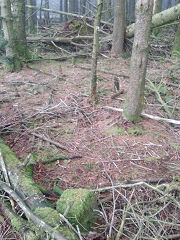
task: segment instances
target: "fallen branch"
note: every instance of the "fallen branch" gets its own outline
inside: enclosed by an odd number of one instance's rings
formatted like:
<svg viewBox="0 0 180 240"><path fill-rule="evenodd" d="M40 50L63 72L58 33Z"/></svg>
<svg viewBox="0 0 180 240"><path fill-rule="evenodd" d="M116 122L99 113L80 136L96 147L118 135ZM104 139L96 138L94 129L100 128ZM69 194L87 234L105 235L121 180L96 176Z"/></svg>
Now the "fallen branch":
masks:
<svg viewBox="0 0 180 240"><path fill-rule="evenodd" d="M169 117L173 116L172 115L168 108L168 107L161 97L160 93L159 93L158 89L152 81L146 78L150 85L151 86L147 86L150 90L156 94L157 98L157 99L162 106L166 112L168 116Z"/></svg>
<svg viewBox="0 0 180 240"><path fill-rule="evenodd" d="M47 61L51 60L54 61L52 60L57 61L65 61L69 59L76 58L85 58L91 56L91 55L87 53L88 54L77 54L66 56L59 57L53 58L45 58L33 59L29 59L28 62L41 61Z"/></svg>
<svg viewBox="0 0 180 240"><path fill-rule="evenodd" d="M41 161L46 164L48 163L51 163L55 161L61 160L65 160L76 159L81 158L83 157L79 155L76 155L72 156L59 156L58 158L58 156L51 159L43 160Z"/></svg>
<svg viewBox="0 0 180 240"><path fill-rule="evenodd" d="M76 17L84 19L88 19L93 20L94 18L81 15L80 15L73 13L65 12L57 10L50 9L39 7L41 8L34 6L30 5L26 5L27 8L35 9L40 11L44 11L54 13L60 14L72 17ZM114 25L108 22L102 21L101 22L101 23L111 26L112 26Z"/></svg>
<svg viewBox="0 0 180 240"><path fill-rule="evenodd" d="M144 118L145 117L155 120L159 121L163 121L174 124L180 125L180 121L178 120L163 118L156 116L155 116L148 114L142 112L141 114ZM123 112L123 109L111 107L110 106L106 106L102 108L107 109L119 112Z"/></svg>
<svg viewBox="0 0 180 240"><path fill-rule="evenodd" d="M98 72L110 75L119 77L128 78L129 78L129 76L124 74L118 74L107 71L102 70L98 69L97 68L97 72ZM88 70L91 71L91 68L90 67L86 67L77 65L77 66L74 67L79 68L80 68L84 70Z"/></svg>
<svg viewBox="0 0 180 240"><path fill-rule="evenodd" d="M30 134L36 137L48 142L54 145L59 148L64 150L69 151L68 148L63 145L59 144L59 143L52 140L41 135L34 133L30 132Z"/></svg>
<svg viewBox="0 0 180 240"><path fill-rule="evenodd" d="M54 230L51 226L47 224L38 217L33 213L31 211L26 205L23 201L18 195L17 193L10 188L7 184L0 180L0 187L14 199L22 210L23 210L27 217L31 219L34 224L40 228L43 228L45 232L51 235L52 237L53 238L57 240L67 240L62 235Z"/></svg>
<svg viewBox="0 0 180 240"><path fill-rule="evenodd" d="M91 41L93 40L93 36L77 36L68 38L66 37L40 37L37 36L33 37L27 37L27 41L29 42L33 42L37 41L39 42L43 42L47 43L48 42L53 42L51 41L55 42L64 43L68 44L67 43L71 44L75 43L72 41L87 40L91 40Z"/></svg>
<svg viewBox="0 0 180 240"><path fill-rule="evenodd" d="M168 9L156 14L152 17L152 27L155 28L164 25L168 23L176 20L179 19L180 13L180 4L177 4L176 6L169 8ZM130 24L126 29L126 37L133 37L134 35L134 28L135 24Z"/></svg>

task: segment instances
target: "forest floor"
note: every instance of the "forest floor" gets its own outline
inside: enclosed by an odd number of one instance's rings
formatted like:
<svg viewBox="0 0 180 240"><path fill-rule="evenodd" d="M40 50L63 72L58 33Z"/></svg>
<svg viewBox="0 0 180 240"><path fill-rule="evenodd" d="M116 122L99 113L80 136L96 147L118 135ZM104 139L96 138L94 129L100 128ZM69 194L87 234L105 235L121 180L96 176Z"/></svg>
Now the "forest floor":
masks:
<svg viewBox="0 0 180 240"><path fill-rule="evenodd" d="M65 62L49 61L37 62L26 67L20 72L5 74L0 70L0 120L1 134L11 148L23 162L35 163L34 172L34 179L49 190L48 199L54 201L59 197L52 191L55 185L63 190L69 188L80 188L97 189L124 181L135 180L162 180L168 181L180 177L180 128L175 125L146 118L142 118L140 123L133 124L124 119L121 113L106 109L105 106L123 108L124 102L129 85L130 59L126 58L113 59L109 58L99 58L98 69L98 102L95 106L89 102L91 71L91 64L90 59L79 59ZM163 101L169 101L168 107L173 119L180 120L180 90L178 86L179 70L175 71L173 65L169 60L149 60L147 78L151 80L159 90ZM167 114L153 92L148 87L149 85L147 81L145 96L144 112L152 115L167 118ZM119 76L120 89L124 92L116 98L112 99L114 92L114 75ZM66 150L61 149L48 141L44 141L40 137L45 137L64 146ZM63 160L57 160L50 163L44 163L56 158L66 158ZM74 156L74 159L67 159Z"/></svg>

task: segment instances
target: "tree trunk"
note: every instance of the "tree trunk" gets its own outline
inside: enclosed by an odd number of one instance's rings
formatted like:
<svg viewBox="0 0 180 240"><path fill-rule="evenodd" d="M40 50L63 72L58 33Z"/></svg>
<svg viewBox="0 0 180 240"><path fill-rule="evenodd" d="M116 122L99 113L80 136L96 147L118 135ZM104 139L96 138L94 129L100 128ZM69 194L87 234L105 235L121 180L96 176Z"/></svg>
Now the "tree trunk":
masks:
<svg viewBox="0 0 180 240"><path fill-rule="evenodd" d="M69 0L69 12L71 13L75 13L75 0Z"/></svg>
<svg viewBox="0 0 180 240"><path fill-rule="evenodd" d="M145 80L147 63L148 55L148 50L149 40L151 29L151 25L153 5L153 0L138 0L136 6L136 14L135 33L133 47L131 60L130 75L130 81L125 105L124 110L124 116L129 120L134 122L138 121L143 108L144 100L144 96Z"/></svg>
<svg viewBox="0 0 180 240"><path fill-rule="evenodd" d="M14 27L16 43L16 47L19 55L20 56L24 59L27 59L28 57L27 44L26 40L25 23L25 1L23 0L14 0L14 6L13 4L14 10Z"/></svg>
<svg viewBox="0 0 180 240"><path fill-rule="evenodd" d="M50 21L50 19L49 12L44 12L44 16L45 24L48 25ZM44 4L45 8L49 9L49 0L45 0L45 6Z"/></svg>
<svg viewBox="0 0 180 240"><path fill-rule="evenodd" d="M33 171L33 165L29 165L28 167L23 167L22 164L16 156L4 142L0 138L0 169L4 170L2 164L4 165L7 172L11 188L6 184L0 180L0 189L2 188L4 190L11 196L24 211L28 220L32 220L36 225L37 229L33 229L40 232L40 229L45 229L43 230L48 233L53 230L50 226L46 224L47 218L46 214L42 217L43 223L38 217L38 209L45 213L48 210L49 219L54 219L54 214L58 215L58 213L50 204L42 193L38 185L34 181L32 177ZM77 239L72 232L72 238L64 238L60 233L60 231L64 235L68 234L70 237L71 230L69 230L67 226L65 226L62 228L59 226L54 233L52 231L52 236L55 232L57 236L52 239L64 240L69 239L69 240L73 239ZM50 229L46 231L45 224ZM12 187L14 191L11 190ZM28 221L29 225L31 223ZM51 222L48 223L51 225ZM65 227L64 232L63 229Z"/></svg>
<svg viewBox="0 0 180 240"><path fill-rule="evenodd" d="M180 59L180 24L179 22L178 27L176 33L176 34L173 47L172 52L172 56L178 59L179 57Z"/></svg>
<svg viewBox="0 0 180 240"><path fill-rule="evenodd" d="M180 13L180 4L177 4L177 5L173 7L163 11L157 14L155 14L152 18L152 26L153 28L161 26L168 23L179 19ZM128 26L126 30L126 36L129 37L133 37L134 35L134 24L132 24Z"/></svg>
<svg viewBox="0 0 180 240"><path fill-rule="evenodd" d="M80 14L85 15L86 10L85 6L86 8L86 0L81 0L80 3Z"/></svg>
<svg viewBox="0 0 180 240"><path fill-rule="evenodd" d="M0 7L0 30L2 29L2 25L1 12L1 5Z"/></svg>
<svg viewBox="0 0 180 240"><path fill-rule="evenodd" d="M114 55L116 57L121 56L123 52L124 39L125 29L125 0L115 0L114 3L114 19L113 32L112 49L112 55Z"/></svg>
<svg viewBox="0 0 180 240"><path fill-rule="evenodd" d="M162 8L162 0L154 0L153 14L153 15L158 13L161 12Z"/></svg>
<svg viewBox="0 0 180 240"><path fill-rule="evenodd" d="M129 18L130 22L131 23L135 22L135 9L136 1L135 0L131 0L130 3L129 9L129 13L130 19Z"/></svg>
<svg viewBox="0 0 180 240"><path fill-rule="evenodd" d="M111 19L111 14L112 16L111 11L111 0L104 0L103 5L104 6L103 9L105 11L104 16L104 20L106 21L110 21Z"/></svg>
<svg viewBox="0 0 180 240"><path fill-rule="evenodd" d="M68 14L68 1L64 0L64 12L67 12ZM64 15L64 21L67 22L68 20L68 19L67 15Z"/></svg>
<svg viewBox="0 0 180 240"><path fill-rule="evenodd" d="M91 102L93 102L97 100L96 92L97 90L97 60L99 49L99 33L100 23L102 11L103 4L103 0L98 0L97 6L97 10L96 17L94 23L94 37L93 44L92 61L91 78Z"/></svg>
<svg viewBox="0 0 180 240"><path fill-rule="evenodd" d="M27 21L28 25L28 34L29 32L31 34L36 33L37 17L37 11L33 10L34 9L27 8L27 13L28 17ZM29 5L36 6L36 0L27 0L27 4Z"/></svg>
<svg viewBox="0 0 180 240"><path fill-rule="evenodd" d="M63 11L63 0L61 0L59 1L60 5L60 9L59 7L60 11ZM60 18L60 22L63 22L63 15L61 13Z"/></svg>
<svg viewBox="0 0 180 240"><path fill-rule="evenodd" d="M19 59L18 53L16 49L15 42L15 36L13 26L13 19L11 11L11 4L10 0L1 0L1 4L2 22L3 30L4 34L4 38L7 42L6 47L5 45L6 57L4 63L4 67L6 71L12 71L19 70L21 67L21 63Z"/></svg>

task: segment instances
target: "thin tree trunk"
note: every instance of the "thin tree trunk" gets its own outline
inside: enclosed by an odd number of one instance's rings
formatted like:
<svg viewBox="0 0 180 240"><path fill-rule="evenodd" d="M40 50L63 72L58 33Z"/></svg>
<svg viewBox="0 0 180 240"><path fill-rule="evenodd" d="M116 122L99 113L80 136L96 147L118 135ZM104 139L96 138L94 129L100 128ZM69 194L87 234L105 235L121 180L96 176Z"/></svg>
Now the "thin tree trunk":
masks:
<svg viewBox="0 0 180 240"><path fill-rule="evenodd" d="M4 63L4 67L6 71L13 71L17 70L21 68L21 63L16 49L15 42L15 36L13 26L13 19L11 11L11 4L10 0L1 0L1 6L2 20L2 24L3 28L4 38L7 42L6 47L5 45L6 57Z"/></svg>
<svg viewBox="0 0 180 240"><path fill-rule="evenodd" d="M103 5L104 6L103 9L105 11L104 18L105 21L110 21L111 17L111 0L104 0Z"/></svg>
<svg viewBox="0 0 180 240"><path fill-rule="evenodd" d="M86 0L80 0L80 14L85 15L86 10L85 6L86 8Z"/></svg>
<svg viewBox="0 0 180 240"><path fill-rule="evenodd" d="M60 11L63 11L63 0L61 0L59 1L60 5L60 9L59 7ZM60 22L63 22L63 15L60 15Z"/></svg>
<svg viewBox="0 0 180 240"><path fill-rule="evenodd" d="M0 18L0 31L2 28L2 19ZM0 16L1 18L1 6L0 8Z"/></svg>
<svg viewBox="0 0 180 240"><path fill-rule="evenodd" d="M64 12L67 12L68 14L68 1L64 0ZM67 15L64 15L64 21L67 22L68 20L68 19Z"/></svg>
<svg viewBox="0 0 180 240"><path fill-rule="evenodd" d="M45 24L48 25L50 20L49 12L44 12L44 14ZM44 4L45 8L49 9L49 0L45 0L45 6Z"/></svg>
<svg viewBox="0 0 180 240"><path fill-rule="evenodd" d="M28 33L36 33L37 17L37 11L30 8L27 8L27 12L28 18L27 17L28 29ZM36 6L36 0L27 0L27 4L29 5Z"/></svg>
<svg viewBox="0 0 180 240"><path fill-rule="evenodd" d="M131 9L129 9L130 23L136 22L135 21L135 9L136 1L135 0L131 0L130 3L129 8Z"/></svg>
<svg viewBox="0 0 180 240"><path fill-rule="evenodd" d="M93 44L92 61L91 78L91 102L93 102L97 100L96 92L97 90L97 61L99 49L99 29L101 17L103 4L103 0L98 0L97 7L97 11L95 20L94 25L94 37Z"/></svg>
<svg viewBox="0 0 180 240"><path fill-rule="evenodd" d="M123 51L125 28L125 0L115 0L114 3L114 19L113 32L112 49L112 56L113 54L116 58L117 57L121 55L122 55Z"/></svg>
<svg viewBox="0 0 180 240"><path fill-rule="evenodd" d="M16 46L19 56L23 57L23 59L27 59L28 57L27 44L26 40L25 23L25 1L23 0L14 0L14 6L13 4L14 10L14 27L16 42Z"/></svg>
<svg viewBox="0 0 180 240"><path fill-rule="evenodd" d="M157 14L157 13L161 12L162 8L162 0L154 0L153 14Z"/></svg>
<svg viewBox="0 0 180 240"><path fill-rule="evenodd" d="M172 56L178 59L179 58L180 60L180 24L179 22L178 27L176 33L176 34L173 47L172 52Z"/></svg>
<svg viewBox="0 0 180 240"><path fill-rule="evenodd" d="M125 105L124 110L124 116L129 120L134 122L138 121L143 108L144 100L144 96L145 80L147 64L149 39L151 30L151 25L153 5L153 0L138 0L136 6L136 14L135 33L133 47L131 60L130 75L130 81Z"/></svg>

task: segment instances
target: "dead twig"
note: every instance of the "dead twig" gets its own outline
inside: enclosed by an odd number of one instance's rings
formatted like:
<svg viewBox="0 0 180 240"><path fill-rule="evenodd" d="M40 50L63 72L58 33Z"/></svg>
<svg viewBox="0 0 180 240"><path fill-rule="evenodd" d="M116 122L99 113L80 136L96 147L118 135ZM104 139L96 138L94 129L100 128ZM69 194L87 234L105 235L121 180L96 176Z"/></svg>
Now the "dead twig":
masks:
<svg viewBox="0 0 180 240"><path fill-rule="evenodd" d="M36 137L48 142L52 144L61 149L65 150L69 152L69 149L63 145L59 144L59 143L52 140L41 135L31 132L30 133L30 134Z"/></svg>
<svg viewBox="0 0 180 240"><path fill-rule="evenodd" d="M21 198L19 197L17 193L10 188L7 184L0 180L0 188L2 189L10 195L17 203L22 210L23 210L27 217L31 219L32 221L36 226L41 228L45 230L44 231L51 235L54 239L59 240L67 240L61 234L53 230L53 229L50 225L46 224L43 220L38 217L33 213L31 211L25 204Z"/></svg>
<svg viewBox="0 0 180 240"><path fill-rule="evenodd" d="M180 125L180 121L178 120L163 118L156 116L152 116L154 115L147 114L143 112L142 111L141 115L148 118L159 121L164 121L166 122L175 124ZM102 108L107 109L119 112L123 112L123 109L111 107L110 106L106 106Z"/></svg>

